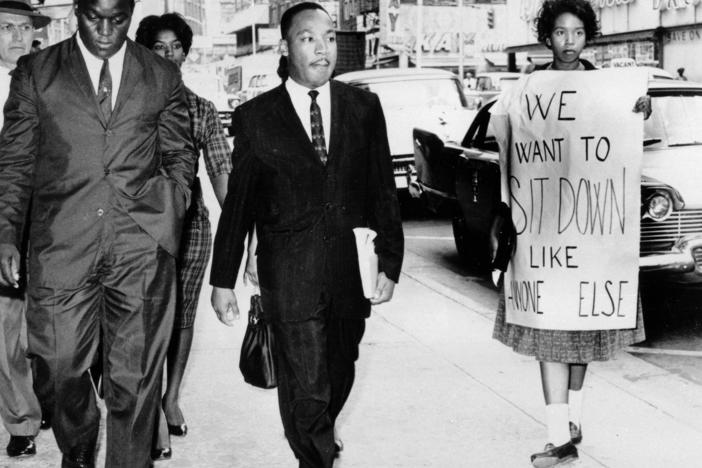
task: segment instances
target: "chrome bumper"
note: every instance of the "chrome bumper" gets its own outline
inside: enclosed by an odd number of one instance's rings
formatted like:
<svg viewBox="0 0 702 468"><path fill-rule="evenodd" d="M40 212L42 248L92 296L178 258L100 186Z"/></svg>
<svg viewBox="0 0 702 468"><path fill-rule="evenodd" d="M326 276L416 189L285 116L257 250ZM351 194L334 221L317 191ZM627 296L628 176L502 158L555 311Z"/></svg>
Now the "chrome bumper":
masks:
<svg viewBox="0 0 702 468"><path fill-rule="evenodd" d="M696 272L702 276L702 236L682 237L671 250L669 253L649 255L640 258L639 265L641 271L648 272L658 272L685 273ZM694 254L695 250L701 250L698 254L699 266Z"/></svg>

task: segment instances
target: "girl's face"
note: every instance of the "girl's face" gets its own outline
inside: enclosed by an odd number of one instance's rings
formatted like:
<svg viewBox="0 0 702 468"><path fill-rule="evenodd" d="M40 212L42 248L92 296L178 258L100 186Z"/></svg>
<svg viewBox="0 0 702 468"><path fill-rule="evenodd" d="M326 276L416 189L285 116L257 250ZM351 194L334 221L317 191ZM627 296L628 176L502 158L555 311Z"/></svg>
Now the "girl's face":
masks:
<svg viewBox="0 0 702 468"><path fill-rule="evenodd" d="M173 31L169 30L162 30L157 33L152 50L161 56L175 63L180 67L184 62L186 58L182 44Z"/></svg>
<svg viewBox="0 0 702 468"><path fill-rule="evenodd" d="M559 70L573 70L579 68L579 57L585 45L586 39L586 34L583 21L576 16L570 13L563 13L557 17L552 31L550 36L546 41L548 46L552 49L553 57L553 68Z"/></svg>

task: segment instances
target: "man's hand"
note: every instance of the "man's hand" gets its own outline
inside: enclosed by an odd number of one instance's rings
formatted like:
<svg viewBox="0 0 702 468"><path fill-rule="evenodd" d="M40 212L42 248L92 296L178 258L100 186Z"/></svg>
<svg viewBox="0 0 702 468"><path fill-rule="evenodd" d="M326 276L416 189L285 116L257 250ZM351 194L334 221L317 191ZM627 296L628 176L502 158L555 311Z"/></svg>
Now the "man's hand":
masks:
<svg viewBox="0 0 702 468"><path fill-rule="evenodd" d="M19 287L19 272L20 258L19 253L15 245L6 243L2 243L0 246L0 285L17 288Z"/></svg>
<svg viewBox="0 0 702 468"><path fill-rule="evenodd" d="M384 272L380 272L378 275L376 289L374 296L370 300L371 304L376 305L386 302L390 301L393 295L395 284L395 282L387 278Z"/></svg>
<svg viewBox="0 0 702 468"><path fill-rule="evenodd" d="M239 318L239 311L235 294L232 289L213 287L211 299L211 303L219 320L224 324L230 327L234 325L234 321Z"/></svg>

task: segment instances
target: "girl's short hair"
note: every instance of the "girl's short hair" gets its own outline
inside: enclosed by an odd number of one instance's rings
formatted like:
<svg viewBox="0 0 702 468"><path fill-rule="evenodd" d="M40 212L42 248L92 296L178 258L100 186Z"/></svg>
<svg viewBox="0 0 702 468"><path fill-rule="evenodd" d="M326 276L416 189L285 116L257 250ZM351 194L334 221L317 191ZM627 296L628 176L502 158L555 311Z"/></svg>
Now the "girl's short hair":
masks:
<svg viewBox="0 0 702 468"><path fill-rule="evenodd" d="M536 29L538 41L547 45L547 40L551 35L557 18L564 13L570 13L577 17L583 22L587 42L598 36L600 32L599 24L594 10L591 4L588 0L545 0L536 20Z"/></svg>

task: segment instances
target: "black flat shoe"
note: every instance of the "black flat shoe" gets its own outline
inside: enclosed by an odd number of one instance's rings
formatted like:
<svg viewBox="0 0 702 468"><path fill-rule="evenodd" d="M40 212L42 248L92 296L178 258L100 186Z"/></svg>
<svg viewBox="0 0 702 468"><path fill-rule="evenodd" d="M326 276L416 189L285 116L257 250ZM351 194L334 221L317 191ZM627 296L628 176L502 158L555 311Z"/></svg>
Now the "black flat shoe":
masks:
<svg viewBox="0 0 702 468"><path fill-rule="evenodd" d="M582 440L582 428L577 426L577 425L572 422L569 422L569 426L571 441L574 444L579 444Z"/></svg>
<svg viewBox="0 0 702 468"><path fill-rule="evenodd" d="M169 434L175 436L182 437L186 435L188 431L188 426L184 423L180 425L175 425L167 424Z"/></svg>
<svg viewBox="0 0 702 468"><path fill-rule="evenodd" d="M152 461L156 461L165 460L171 459L172 455L172 451L170 447L169 448L155 449L153 449L151 453L151 457Z"/></svg>
<svg viewBox="0 0 702 468"><path fill-rule="evenodd" d="M543 452L536 453L531 456L532 465L536 468L546 468L558 465L578 458L578 454L577 449L571 441L557 447L550 443L546 445Z"/></svg>
<svg viewBox="0 0 702 468"><path fill-rule="evenodd" d="M31 456L36 454L36 446L34 440L34 436L16 436L12 435L6 449L7 453L9 457L24 457Z"/></svg>

